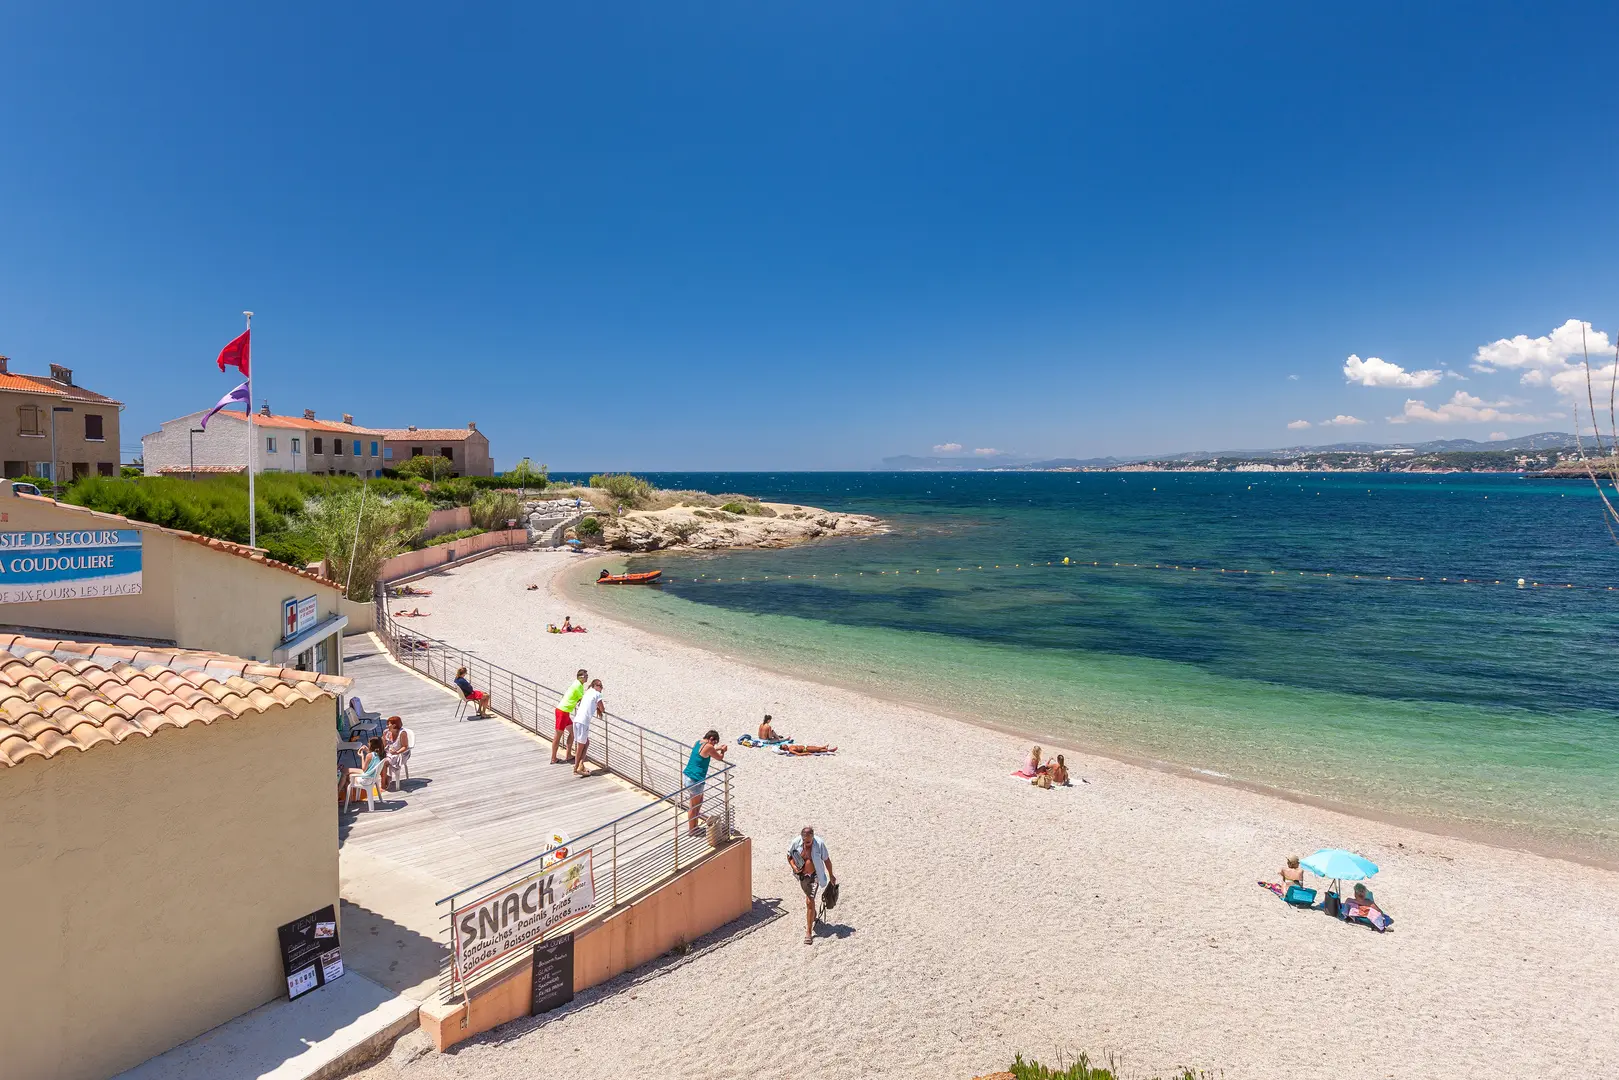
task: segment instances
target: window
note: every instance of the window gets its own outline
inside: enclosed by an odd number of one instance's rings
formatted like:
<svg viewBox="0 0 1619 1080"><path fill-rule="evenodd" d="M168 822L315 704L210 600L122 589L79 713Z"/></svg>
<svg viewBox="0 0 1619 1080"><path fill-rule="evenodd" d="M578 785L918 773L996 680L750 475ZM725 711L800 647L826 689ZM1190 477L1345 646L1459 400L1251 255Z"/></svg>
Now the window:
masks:
<svg viewBox="0 0 1619 1080"><path fill-rule="evenodd" d="M85 428L85 439L89 441L104 441L103 418L100 414L85 414L84 418Z"/></svg>
<svg viewBox="0 0 1619 1080"><path fill-rule="evenodd" d="M104 477L112 477L114 474L114 467L112 463L108 462L97 462L97 475Z"/></svg>
<svg viewBox="0 0 1619 1080"><path fill-rule="evenodd" d="M333 439L333 453L338 456L342 456L344 444L342 439Z"/></svg>
<svg viewBox="0 0 1619 1080"><path fill-rule="evenodd" d="M51 462L43 461L35 461L32 475L48 479L53 479L54 468Z"/></svg>
<svg viewBox="0 0 1619 1080"><path fill-rule="evenodd" d="M85 462L73 462L71 466L71 478L76 481L89 475L90 469L89 463Z"/></svg>
<svg viewBox="0 0 1619 1080"><path fill-rule="evenodd" d="M423 456L423 448L419 446L413 446L411 449L411 457Z"/></svg>
<svg viewBox="0 0 1619 1080"><path fill-rule="evenodd" d="M361 456L362 452L360 440L353 440L352 450L354 456Z"/></svg>
<svg viewBox="0 0 1619 1080"><path fill-rule="evenodd" d="M274 454L277 452L276 441L275 437L266 437L266 452L269 454Z"/></svg>
<svg viewBox="0 0 1619 1080"><path fill-rule="evenodd" d="M6 460L4 463L4 474L6 478L13 479L28 475L26 463L19 460Z"/></svg>
<svg viewBox="0 0 1619 1080"><path fill-rule="evenodd" d="M370 454L374 457L378 455L379 451L379 445L377 441L374 440L370 442Z"/></svg>
<svg viewBox="0 0 1619 1080"><path fill-rule="evenodd" d="M383 452L383 458L390 461L393 459L394 453L393 448L389 447L384 447Z"/></svg>
<svg viewBox="0 0 1619 1080"><path fill-rule="evenodd" d="M43 429L42 418L42 411L35 405L23 405L18 407L19 425L19 433L24 436L43 437L45 433Z"/></svg>
<svg viewBox="0 0 1619 1080"><path fill-rule="evenodd" d="M301 439L298 437L294 437L290 439L290 452L295 455L301 453Z"/></svg>
<svg viewBox="0 0 1619 1080"><path fill-rule="evenodd" d="M323 439L320 437L313 437L312 441L313 449L313 454L318 455L323 454Z"/></svg>
<svg viewBox="0 0 1619 1080"><path fill-rule="evenodd" d="M440 454L443 458L453 460L453 447L440 447Z"/></svg>

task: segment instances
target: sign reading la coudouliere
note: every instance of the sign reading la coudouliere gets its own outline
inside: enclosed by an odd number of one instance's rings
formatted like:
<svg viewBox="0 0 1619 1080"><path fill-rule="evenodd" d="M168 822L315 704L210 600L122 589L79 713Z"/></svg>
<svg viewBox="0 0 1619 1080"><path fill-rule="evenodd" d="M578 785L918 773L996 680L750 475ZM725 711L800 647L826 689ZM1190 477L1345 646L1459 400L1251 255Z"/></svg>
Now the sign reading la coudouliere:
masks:
<svg viewBox="0 0 1619 1080"><path fill-rule="evenodd" d="M57 531L0 532L0 603L9 603L77 599L137 594L141 592L142 538L141 530L61 530Z"/></svg>
<svg viewBox="0 0 1619 1080"><path fill-rule="evenodd" d="M540 939L547 931L588 914L595 900L591 852L587 850L487 895L467 905L455 909L452 916L454 962L459 979L465 979Z"/></svg>

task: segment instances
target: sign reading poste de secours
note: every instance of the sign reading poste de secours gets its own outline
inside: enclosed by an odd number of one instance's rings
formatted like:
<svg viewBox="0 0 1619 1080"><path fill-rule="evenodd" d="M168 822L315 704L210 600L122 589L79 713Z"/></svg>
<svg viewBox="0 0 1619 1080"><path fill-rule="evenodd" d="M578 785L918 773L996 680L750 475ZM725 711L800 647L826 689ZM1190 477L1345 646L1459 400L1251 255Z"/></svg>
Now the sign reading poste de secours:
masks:
<svg viewBox="0 0 1619 1080"><path fill-rule="evenodd" d="M0 603L64 600L136 594L141 593L142 537L141 530L64 530L58 531L0 532Z"/></svg>
<svg viewBox="0 0 1619 1080"><path fill-rule="evenodd" d="M540 939L549 930L587 914L594 904L593 866L589 849L455 910L452 917L453 928L454 960L459 978L464 979Z"/></svg>

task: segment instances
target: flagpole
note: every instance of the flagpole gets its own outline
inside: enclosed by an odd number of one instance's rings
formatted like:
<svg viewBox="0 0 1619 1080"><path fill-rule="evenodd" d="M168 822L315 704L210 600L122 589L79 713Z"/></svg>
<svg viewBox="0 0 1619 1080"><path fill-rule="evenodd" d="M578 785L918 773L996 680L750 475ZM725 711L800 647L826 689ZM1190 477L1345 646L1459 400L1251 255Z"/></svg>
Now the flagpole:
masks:
<svg viewBox="0 0 1619 1080"><path fill-rule="evenodd" d="M256 508L254 474L255 442L254 410L252 388L252 364L250 360L247 379L248 391L247 415L248 449L247 460L250 533L249 546L256 547ZM244 311L247 331L251 329L252 311Z"/></svg>

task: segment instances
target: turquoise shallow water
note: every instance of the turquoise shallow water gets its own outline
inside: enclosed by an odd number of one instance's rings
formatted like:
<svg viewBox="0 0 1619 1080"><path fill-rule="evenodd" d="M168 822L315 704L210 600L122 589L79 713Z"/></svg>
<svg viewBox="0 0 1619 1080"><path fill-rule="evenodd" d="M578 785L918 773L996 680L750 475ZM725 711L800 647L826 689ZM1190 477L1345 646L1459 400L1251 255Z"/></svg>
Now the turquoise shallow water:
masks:
<svg viewBox="0 0 1619 1080"><path fill-rule="evenodd" d="M670 581L660 589L605 590L592 600L645 625L775 666L1037 733L1383 813L1415 817L1511 844L1619 863L1619 692L1609 666L1619 622L1619 557L1589 485L1482 475L1123 474L655 474L659 486L723 490L881 516L895 527L890 535L779 551L644 557L635 568L663 566Z"/></svg>

